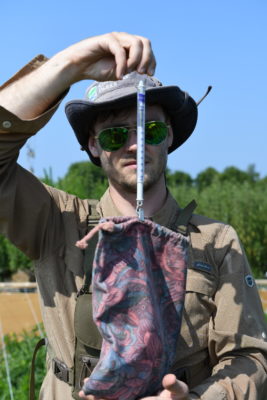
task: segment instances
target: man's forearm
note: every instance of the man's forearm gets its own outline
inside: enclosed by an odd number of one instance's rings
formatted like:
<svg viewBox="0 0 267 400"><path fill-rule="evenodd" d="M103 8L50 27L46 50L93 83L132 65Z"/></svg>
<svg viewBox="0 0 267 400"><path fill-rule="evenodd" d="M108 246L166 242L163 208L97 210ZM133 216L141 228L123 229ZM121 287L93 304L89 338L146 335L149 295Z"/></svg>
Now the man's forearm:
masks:
<svg viewBox="0 0 267 400"><path fill-rule="evenodd" d="M240 400L266 400L266 394L267 385L266 380L266 371L264 367L265 362L263 354L257 353L259 354L254 353L250 356L243 353L239 356L229 355L216 366L214 368L212 376L208 378L195 388L191 389L190 394L192 396L197 395L200 399L207 400L224 400L234 398Z"/></svg>
<svg viewBox="0 0 267 400"><path fill-rule="evenodd" d="M155 59L149 41L145 38L138 36L114 32L109 34L88 38L69 47L58 53L45 63L27 75L3 88L0 95L0 105L13 113L20 118L24 120L34 119L48 109L69 86L76 82L86 79L91 79L100 81L121 79L125 73L134 70L143 73L153 74L155 67Z"/></svg>
<svg viewBox="0 0 267 400"><path fill-rule="evenodd" d="M66 84L63 78L65 65L59 64L53 59L49 60L38 68L33 70L28 74L6 86L0 91L0 105L23 120L29 120L38 117L54 104L61 94L67 89Z"/></svg>

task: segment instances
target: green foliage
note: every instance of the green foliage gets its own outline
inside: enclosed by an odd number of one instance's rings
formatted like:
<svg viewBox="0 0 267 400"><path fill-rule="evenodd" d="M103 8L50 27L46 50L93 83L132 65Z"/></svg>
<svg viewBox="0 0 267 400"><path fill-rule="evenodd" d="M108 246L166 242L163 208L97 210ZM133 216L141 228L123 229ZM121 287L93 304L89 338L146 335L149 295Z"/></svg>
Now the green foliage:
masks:
<svg viewBox="0 0 267 400"><path fill-rule="evenodd" d="M231 167L227 167L220 176L220 181L223 182L241 183L250 182L251 180L251 176L246 172L242 171L239 169L233 166L229 166Z"/></svg>
<svg viewBox="0 0 267 400"><path fill-rule="evenodd" d="M29 258L6 239L6 246L9 263L9 268L11 273L13 273L17 271L19 265L19 269L24 270L31 270L32 268L32 262Z"/></svg>
<svg viewBox="0 0 267 400"><path fill-rule="evenodd" d="M27 396L29 388L29 375L32 355L36 344L40 338L37 333L38 331L36 327L30 332L25 332L21 335L11 334L5 336L4 338L6 349L8 364L10 371L11 380L14 399L27 399ZM45 348L41 348L36 359L35 368L35 388L36 398L45 374ZM0 386L1 400L9 400L10 398L6 367L5 366L3 351L0 348Z"/></svg>
<svg viewBox="0 0 267 400"><path fill-rule="evenodd" d="M56 187L57 185L58 184L54 181L53 176L52 169L50 166L48 170L46 169L43 170L44 174L43 178L41 179L43 183L44 183L50 186Z"/></svg>
<svg viewBox="0 0 267 400"><path fill-rule="evenodd" d="M11 243L11 242L1 235L0 236L0 280L3 281L9 279L10 275L15 272L19 269L33 272L33 265L31 260Z"/></svg>
<svg viewBox="0 0 267 400"><path fill-rule="evenodd" d="M219 173L215 168L209 167L203 171L198 174L195 180L195 185L200 191L209 186L213 183L217 181L224 183L229 183L229 182L238 184L243 183L249 183L253 184L259 181L259 173L255 171L255 166L256 165L252 164L248 166L247 171L242 171L236 167L232 166L225 168L223 172Z"/></svg>
<svg viewBox="0 0 267 400"><path fill-rule="evenodd" d="M253 183L258 182L260 178L260 174L257 172L254 164L250 164L247 169L247 173L249 177L249 181Z"/></svg>
<svg viewBox="0 0 267 400"><path fill-rule="evenodd" d="M189 174L181 171L176 171L172 173L168 170L166 172L166 178L167 186L174 186L184 184L189 186L192 185L193 181L193 180Z"/></svg>
<svg viewBox="0 0 267 400"><path fill-rule="evenodd" d="M4 280L7 275L9 275L9 260L7 251L6 246L6 239L2 236L0 236L0 279L1 281Z"/></svg>
<svg viewBox="0 0 267 400"><path fill-rule="evenodd" d="M69 193L74 194L80 198L100 198L106 189L107 187L107 180L105 175L102 169L89 162L79 162L71 165L67 173L64 178L60 179L57 184L57 187Z"/></svg>
<svg viewBox="0 0 267 400"><path fill-rule="evenodd" d="M196 183L196 187L200 190L202 190L210 185L215 181L217 180L219 176L219 172L215 169L211 167L208 167L208 168L201 172L197 175L195 183Z"/></svg>

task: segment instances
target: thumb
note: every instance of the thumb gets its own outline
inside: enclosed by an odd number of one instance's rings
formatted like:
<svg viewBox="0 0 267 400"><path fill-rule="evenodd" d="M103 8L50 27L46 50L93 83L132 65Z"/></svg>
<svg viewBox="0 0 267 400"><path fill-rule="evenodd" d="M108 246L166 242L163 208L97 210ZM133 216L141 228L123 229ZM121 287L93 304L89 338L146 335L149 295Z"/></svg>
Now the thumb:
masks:
<svg viewBox="0 0 267 400"><path fill-rule="evenodd" d="M164 388L173 394L175 394L179 395L178 399L184 400L188 399L188 395L189 391L188 386L182 381L177 380L175 375L173 374L167 374L163 379L162 384Z"/></svg>

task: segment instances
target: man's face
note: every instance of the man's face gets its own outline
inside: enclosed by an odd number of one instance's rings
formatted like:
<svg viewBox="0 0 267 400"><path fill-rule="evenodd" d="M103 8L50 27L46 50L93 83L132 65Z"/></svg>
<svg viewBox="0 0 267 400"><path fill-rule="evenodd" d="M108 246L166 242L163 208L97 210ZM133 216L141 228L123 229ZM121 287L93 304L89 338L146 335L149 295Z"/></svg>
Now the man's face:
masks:
<svg viewBox="0 0 267 400"><path fill-rule="evenodd" d="M102 150L97 140L91 135L89 141L89 148L94 157L99 157L101 161L101 165L105 172L111 184L119 190L122 189L127 192L136 193L137 169L137 140L136 129L131 129L128 135L127 141L123 147L113 152L110 152ZM167 161L168 148L172 142L172 131L169 127L167 137L163 142L158 145L145 145L145 164L144 187L144 191L149 189L161 179L164 179L164 173ZM106 128L113 127L124 126L136 128L136 107L135 107L112 114L103 121L98 118L94 127L94 131L96 135L102 130ZM146 106L146 121L157 121L168 122L165 114L162 108L157 105Z"/></svg>

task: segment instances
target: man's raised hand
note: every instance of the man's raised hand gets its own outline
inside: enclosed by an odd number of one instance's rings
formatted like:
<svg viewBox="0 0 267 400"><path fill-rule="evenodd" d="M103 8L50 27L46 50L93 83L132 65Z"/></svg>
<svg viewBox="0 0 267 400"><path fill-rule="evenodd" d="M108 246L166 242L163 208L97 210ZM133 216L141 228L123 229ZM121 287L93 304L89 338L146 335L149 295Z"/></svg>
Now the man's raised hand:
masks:
<svg viewBox="0 0 267 400"><path fill-rule="evenodd" d="M149 40L141 36L128 34L123 32L114 32L89 38L75 44L69 47L56 55L54 59L60 62L66 62L69 67L69 76L70 80L69 84L85 79L90 79L99 81L103 81L121 79L124 74L135 70L141 73L146 73L153 76L156 65L155 58Z"/></svg>
<svg viewBox="0 0 267 400"><path fill-rule="evenodd" d="M126 33L114 32L85 39L66 48L56 54L40 66L28 74L8 85L1 90L0 95L0 105L4 107L22 119L32 119L37 117L51 107L60 97L73 83L86 79L101 81L121 79L124 74L135 70L140 73L146 73L150 75L154 73L156 62L149 40L143 37Z"/></svg>

